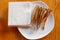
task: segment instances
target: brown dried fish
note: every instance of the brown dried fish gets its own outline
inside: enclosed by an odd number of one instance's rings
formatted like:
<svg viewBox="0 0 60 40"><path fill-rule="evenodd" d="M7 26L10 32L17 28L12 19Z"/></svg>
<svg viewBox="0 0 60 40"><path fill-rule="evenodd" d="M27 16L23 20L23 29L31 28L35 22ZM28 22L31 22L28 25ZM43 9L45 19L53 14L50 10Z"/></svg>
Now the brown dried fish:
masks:
<svg viewBox="0 0 60 40"><path fill-rule="evenodd" d="M34 27L38 29L39 28L41 23L43 22L43 26L42 29L44 29L45 21L46 23L47 18L49 15L51 11L48 9L43 8L39 6L36 6L34 9L31 19L31 24L34 26L35 23L36 27Z"/></svg>

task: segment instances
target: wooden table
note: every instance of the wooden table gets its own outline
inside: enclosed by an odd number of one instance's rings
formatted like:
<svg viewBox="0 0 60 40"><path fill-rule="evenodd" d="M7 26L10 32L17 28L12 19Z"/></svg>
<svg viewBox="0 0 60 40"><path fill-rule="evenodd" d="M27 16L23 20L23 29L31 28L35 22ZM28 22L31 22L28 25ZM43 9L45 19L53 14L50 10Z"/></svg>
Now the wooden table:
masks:
<svg viewBox="0 0 60 40"><path fill-rule="evenodd" d="M19 1L17 2L22 1L26 1L24 0L8 0L10 1L6 0L0 0L0 40L28 40L26 39L21 35L16 27L8 27L7 23L8 24L7 20L8 22L7 17L8 19L8 2L13 1L14 2L15 1ZM50 8L52 11L54 15L55 20L55 24L54 28L51 33L48 34L50 35L48 35L43 38L39 39L40 40L60 40L60 0L40 0L46 3ZM34 1L32 0L30 0L30 1ZM27 1L29 1L27 0L25 0Z"/></svg>

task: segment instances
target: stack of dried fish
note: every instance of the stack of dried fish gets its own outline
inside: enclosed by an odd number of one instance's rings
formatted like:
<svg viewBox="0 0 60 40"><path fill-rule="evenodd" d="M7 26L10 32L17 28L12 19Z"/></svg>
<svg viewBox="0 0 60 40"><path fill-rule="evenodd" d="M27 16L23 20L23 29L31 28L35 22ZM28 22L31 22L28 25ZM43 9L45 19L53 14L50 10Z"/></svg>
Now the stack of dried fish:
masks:
<svg viewBox="0 0 60 40"><path fill-rule="evenodd" d="M33 14L32 12L31 22L32 26L34 29L38 29L39 28L41 23L43 23L42 29L44 29L45 23L47 19L47 18L49 15L51 11L51 10L44 8L41 7L37 5L34 9ZM35 28L34 26L35 24Z"/></svg>

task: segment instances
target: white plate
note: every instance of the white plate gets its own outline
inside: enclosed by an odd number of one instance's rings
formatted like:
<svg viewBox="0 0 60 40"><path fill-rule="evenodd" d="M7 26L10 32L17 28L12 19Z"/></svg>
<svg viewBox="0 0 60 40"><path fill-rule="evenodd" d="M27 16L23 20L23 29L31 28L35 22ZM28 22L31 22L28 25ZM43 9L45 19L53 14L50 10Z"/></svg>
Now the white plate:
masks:
<svg viewBox="0 0 60 40"><path fill-rule="evenodd" d="M45 26L45 29L43 30L42 31L40 27L39 30L35 31L37 32L32 33L32 29L30 28L26 29L22 28L18 28L19 31L25 38L30 39L38 39L43 37L47 35L51 32L54 27L54 17L52 11L47 19ZM39 5L45 8L49 8L48 7L45 3L41 2L31 2L31 6Z"/></svg>

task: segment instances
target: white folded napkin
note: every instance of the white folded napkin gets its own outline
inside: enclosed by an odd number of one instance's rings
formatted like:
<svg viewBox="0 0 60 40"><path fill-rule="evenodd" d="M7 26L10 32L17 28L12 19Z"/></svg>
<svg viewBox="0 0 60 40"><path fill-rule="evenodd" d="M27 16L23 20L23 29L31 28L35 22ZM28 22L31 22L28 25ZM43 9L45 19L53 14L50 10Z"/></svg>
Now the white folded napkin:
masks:
<svg viewBox="0 0 60 40"><path fill-rule="evenodd" d="M31 3L27 2L9 2L8 7L8 26L11 25L26 25L30 24L31 16L32 13L31 12L32 8Z"/></svg>

